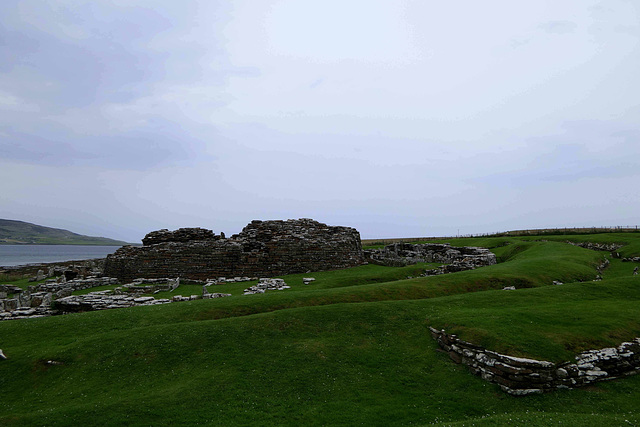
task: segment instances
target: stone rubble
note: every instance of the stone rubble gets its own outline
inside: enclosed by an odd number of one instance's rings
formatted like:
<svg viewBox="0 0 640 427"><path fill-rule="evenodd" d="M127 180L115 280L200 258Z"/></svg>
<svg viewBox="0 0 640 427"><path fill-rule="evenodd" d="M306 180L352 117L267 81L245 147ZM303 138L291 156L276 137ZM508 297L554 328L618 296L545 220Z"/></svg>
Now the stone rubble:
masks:
<svg viewBox="0 0 640 427"><path fill-rule="evenodd" d="M453 247L448 244L421 244L395 243L380 249L365 250L365 255L368 261L372 263L389 266L404 266L424 262L430 263L437 262L449 264L435 269L428 270L421 276L429 276L473 269L482 266L495 265L497 261L495 254L486 248L470 247Z"/></svg>
<svg viewBox="0 0 640 427"><path fill-rule="evenodd" d="M251 281L258 281L258 277L253 277L240 276L231 278L220 277L216 279L206 279L206 286L213 285L218 285L228 283L237 283Z"/></svg>
<svg viewBox="0 0 640 427"><path fill-rule="evenodd" d="M615 258L621 258L617 250L623 246L623 244L607 243L580 242L572 242L567 240L565 243L575 246L577 246L588 249L592 250L601 251L605 251L610 252L611 256Z"/></svg>
<svg viewBox="0 0 640 427"><path fill-rule="evenodd" d="M130 283L124 284L122 287L124 291L132 293L145 294L155 294L161 292L172 292L179 287L181 282L179 277L175 279L167 278L151 279L139 278Z"/></svg>
<svg viewBox="0 0 640 427"><path fill-rule="evenodd" d="M175 296L170 300L166 299L157 299L151 296L141 295L175 290L181 283L180 278L174 279L165 278L161 279L137 279L132 282L111 290L98 291L83 295L72 295L73 291L86 289L98 286L114 285L119 283L117 278L101 277L89 277L85 279L76 279L63 282L52 280L42 284L29 286L27 290L11 285L0 285L0 320L6 320L41 317L76 312L149 305L165 304L170 302L189 301L196 299L210 299L231 296L231 294L217 293L210 293L203 289L203 295L193 295L189 297Z"/></svg>
<svg viewBox="0 0 640 427"><path fill-rule="evenodd" d="M168 299L156 299L150 296L146 297L133 296L121 294L115 294L114 291L107 290L94 292L83 295L74 295L59 299L55 301L56 308L64 314L71 313L108 309L166 304L172 301Z"/></svg>
<svg viewBox="0 0 640 427"><path fill-rule="evenodd" d="M315 281L315 278L303 278L302 280L304 285L308 285Z"/></svg>
<svg viewBox="0 0 640 427"><path fill-rule="evenodd" d="M521 396L583 386L594 382L613 379L640 373L640 337L631 342L625 342L616 348L608 348L585 351L577 355L574 362L555 363L544 361L514 357L493 352L482 347L462 340L441 330L429 327L432 336L455 363L467 365L472 373L480 376L487 381L498 384L504 392L514 396Z"/></svg>
<svg viewBox="0 0 640 427"><path fill-rule="evenodd" d="M117 278L105 277L98 277L90 276L86 278L80 278L64 281L66 282L58 282L55 280L48 280L42 284L30 286L29 289L36 292L50 292L55 293L65 289L69 289L72 291L82 290L102 286L117 285L119 282Z"/></svg>
<svg viewBox="0 0 640 427"><path fill-rule="evenodd" d="M202 299L211 299L227 297L232 296L232 294L226 293L207 293L202 295Z"/></svg>
<svg viewBox="0 0 640 427"><path fill-rule="evenodd" d="M220 235L216 236L213 231L201 228L181 228L174 231L170 231L167 229L162 229L148 233L142 240L144 246L148 246L168 242L180 242L205 241L223 239L225 235Z"/></svg>
<svg viewBox="0 0 640 427"><path fill-rule="evenodd" d="M30 292L14 286L8 285L0 285L1 288L7 290L2 293L6 296L0 299L0 320L9 320L14 319L42 317L52 315L57 313L51 307L53 296L51 292ZM5 294L13 294L12 298Z"/></svg>
<svg viewBox="0 0 640 427"><path fill-rule="evenodd" d="M260 278L258 284L250 287L244 290L244 295L264 293L267 291L276 290L284 290L290 288L283 279L273 278Z"/></svg>

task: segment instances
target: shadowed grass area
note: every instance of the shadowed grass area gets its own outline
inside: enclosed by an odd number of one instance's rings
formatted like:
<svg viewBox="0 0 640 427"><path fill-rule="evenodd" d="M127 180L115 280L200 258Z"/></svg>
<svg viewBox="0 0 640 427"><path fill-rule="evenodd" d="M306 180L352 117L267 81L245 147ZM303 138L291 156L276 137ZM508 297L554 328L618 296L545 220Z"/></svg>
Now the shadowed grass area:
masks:
<svg viewBox="0 0 640 427"><path fill-rule="evenodd" d="M401 280L414 272L378 266L284 277L293 287L286 291L138 308L92 312L38 319L0 322L0 345L9 359L0 362L0 424L5 425L386 425L474 425L548 425L560 422L567 425L616 425L640 422L640 376L586 388L518 399L504 394L497 387L469 374L465 368L451 363L430 337L427 326L439 327L498 351L556 361L567 360L580 350L609 346L640 335L640 277L626 276L623 263L615 259L601 282L592 282L604 254L557 242L514 241L508 246L494 246L503 262L497 265L448 275ZM317 277L317 284L306 286L296 282L304 276ZM567 283L561 286L549 286L554 279ZM501 287L514 285L517 291L503 291Z"/></svg>

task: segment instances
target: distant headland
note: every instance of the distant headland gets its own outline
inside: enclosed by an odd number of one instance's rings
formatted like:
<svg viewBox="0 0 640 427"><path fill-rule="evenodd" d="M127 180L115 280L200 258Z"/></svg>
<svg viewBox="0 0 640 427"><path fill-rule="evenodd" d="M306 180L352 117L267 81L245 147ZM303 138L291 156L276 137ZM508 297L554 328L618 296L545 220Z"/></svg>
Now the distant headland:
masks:
<svg viewBox="0 0 640 427"><path fill-rule="evenodd" d="M48 227L15 220L0 219L0 245L14 244L39 245L91 245L114 246L121 246L130 244L126 242L102 237L97 237L81 235L67 230Z"/></svg>

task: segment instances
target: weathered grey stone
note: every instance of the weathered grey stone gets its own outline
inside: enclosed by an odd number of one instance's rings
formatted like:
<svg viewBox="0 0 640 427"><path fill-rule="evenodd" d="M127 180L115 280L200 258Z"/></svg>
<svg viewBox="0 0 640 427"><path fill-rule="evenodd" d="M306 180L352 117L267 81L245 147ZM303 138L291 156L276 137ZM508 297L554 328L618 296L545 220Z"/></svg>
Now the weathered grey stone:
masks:
<svg viewBox="0 0 640 427"><path fill-rule="evenodd" d="M429 328L430 333L443 350L447 351L453 361L467 365L472 373L479 375L486 380L499 384L504 391L515 396L521 396L564 388L583 386L594 382L612 379L640 372L640 338L636 338L633 342L626 342L615 348L606 348L582 352L575 357L575 363L568 362L557 364L550 362L509 356L490 351L461 340L454 335L449 335L443 330Z"/></svg>
<svg viewBox="0 0 640 427"><path fill-rule="evenodd" d="M217 236L210 230L199 228L181 228L174 231L170 231L166 229L150 232L142 239L143 245L147 246L169 242L185 242L215 240L221 239L223 236Z"/></svg>
<svg viewBox="0 0 640 427"><path fill-rule="evenodd" d="M232 294L224 293L208 293L208 294L202 296L203 299L211 299L227 297L232 296Z"/></svg>
<svg viewBox="0 0 640 427"><path fill-rule="evenodd" d="M364 260L359 233L354 228L329 226L310 219L282 221L252 221L240 233L229 238L208 238L204 233L195 240L182 241L173 237L167 238L161 237L172 232L164 231L160 238L147 239L148 245L140 247L125 246L106 258L105 274L126 281L139 277L181 277L203 281L213 277L272 277L287 274L351 267L363 264Z"/></svg>
<svg viewBox="0 0 640 427"><path fill-rule="evenodd" d="M419 262L438 262L450 264L433 270L428 270L425 275L434 275L466 270L482 266L496 264L496 256L489 249L473 247L452 247L448 244L421 244L395 243L380 249L366 250L365 255L368 262L390 266L401 266L415 264Z"/></svg>
<svg viewBox="0 0 640 427"><path fill-rule="evenodd" d="M263 293L267 291L276 290L284 290L290 288L283 279L261 278L258 284L250 287L244 290L244 295Z"/></svg>

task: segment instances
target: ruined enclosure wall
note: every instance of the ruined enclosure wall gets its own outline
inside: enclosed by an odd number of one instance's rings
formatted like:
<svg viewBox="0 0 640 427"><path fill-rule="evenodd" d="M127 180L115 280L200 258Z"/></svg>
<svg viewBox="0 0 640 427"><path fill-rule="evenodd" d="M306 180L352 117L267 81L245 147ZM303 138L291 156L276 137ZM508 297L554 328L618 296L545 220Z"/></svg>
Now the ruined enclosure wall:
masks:
<svg viewBox="0 0 640 427"><path fill-rule="evenodd" d="M440 244L430 243L422 244L394 243L379 249L364 250L367 261L381 265L394 266L402 266L414 264L420 262L437 262L450 264L455 263L466 263L472 268L496 264L496 256L489 249L477 247L453 247L449 244Z"/></svg>
<svg viewBox="0 0 640 427"><path fill-rule="evenodd" d="M583 386L595 382L627 376L640 372L640 337L631 342L625 342L616 348L607 348L585 351L577 355L574 362L555 363L544 361L514 357L497 353L460 339L455 335L447 334L444 330L430 329L431 335L454 362L468 366L471 372L490 382L499 384L503 391L513 396L521 396Z"/></svg>
<svg viewBox="0 0 640 427"><path fill-rule="evenodd" d="M140 277L151 278L176 277L204 280L209 278L242 276L257 277L271 277L281 275L352 267L363 264L364 259L358 230L347 227L333 227L308 219L281 221L252 221L237 235L227 238L204 232L199 228L193 233L197 240L186 240L184 236L189 234L189 229L181 229L179 233L163 231L161 236L156 232L150 233L151 239L144 237L146 242L160 242L138 247L125 246L106 258L105 275L127 281ZM171 233L180 237L172 242Z"/></svg>

